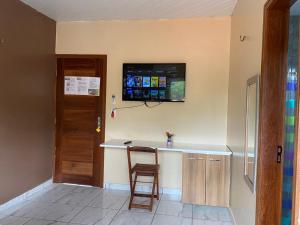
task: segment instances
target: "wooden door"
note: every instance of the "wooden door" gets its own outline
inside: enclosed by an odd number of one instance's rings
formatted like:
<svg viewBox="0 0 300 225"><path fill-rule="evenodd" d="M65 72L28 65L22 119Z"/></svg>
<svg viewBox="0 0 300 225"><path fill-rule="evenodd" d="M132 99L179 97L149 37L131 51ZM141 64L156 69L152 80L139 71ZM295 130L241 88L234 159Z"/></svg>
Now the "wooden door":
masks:
<svg viewBox="0 0 300 225"><path fill-rule="evenodd" d="M215 155L208 155L206 162L206 204L213 206L220 206L229 207L229 196L230 164L230 157Z"/></svg>
<svg viewBox="0 0 300 225"><path fill-rule="evenodd" d="M182 201L186 203L190 203L194 204L205 205L205 180L206 172L205 174L206 166L206 155L198 154L183 153L183 166L182 183L183 181L182 188Z"/></svg>
<svg viewBox="0 0 300 225"><path fill-rule="evenodd" d="M268 0L265 6L264 15L263 47L262 54L262 65L260 95L259 119L260 123L259 126L258 149L256 191L256 225L264 225L268 224L277 225L281 224L282 163L277 161L277 154L284 143L284 120L285 98L285 89L287 70L288 36L289 18L289 8L291 4L291 0Z"/></svg>
<svg viewBox="0 0 300 225"><path fill-rule="evenodd" d="M103 187L104 150L99 147L100 143L104 141L105 129L106 67L106 56L84 56L78 55L74 56L70 55L59 55L57 59L57 78L56 101L56 142L54 182L83 184ZM65 83L68 85L65 79L74 79L79 82L82 77L100 77L100 89L99 94L95 93L89 89L88 94L79 92L75 93L65 91ZM78 86L76 90L85 89Z"/></svg>

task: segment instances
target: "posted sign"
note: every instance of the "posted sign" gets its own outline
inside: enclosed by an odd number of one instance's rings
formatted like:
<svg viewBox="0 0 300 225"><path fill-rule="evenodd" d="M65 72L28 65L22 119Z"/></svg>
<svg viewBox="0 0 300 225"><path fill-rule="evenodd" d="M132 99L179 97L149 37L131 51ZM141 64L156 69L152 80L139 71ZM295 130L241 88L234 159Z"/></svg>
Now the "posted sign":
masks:
<svg viewBox="0 0 300 225"><path fill-rule="evenodd" d="M64 94L67 95L82 95L95 96L99 96L100 92L100 77L88 77L70 76L65 76L64 83Z"/></svg>

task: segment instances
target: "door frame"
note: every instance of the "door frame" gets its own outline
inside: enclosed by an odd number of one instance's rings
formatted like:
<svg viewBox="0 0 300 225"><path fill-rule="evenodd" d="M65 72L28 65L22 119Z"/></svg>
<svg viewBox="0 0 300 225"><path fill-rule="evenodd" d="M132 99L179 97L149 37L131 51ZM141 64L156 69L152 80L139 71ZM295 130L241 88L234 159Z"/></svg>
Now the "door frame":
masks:
<svg viewBox="0 0 300 225"><path fill-rule="evenodd" d="M284 146L284 117L285 111L279 109L285 109L285 89L287 69L289 20L290 15L289 12L291 6L297 0L268 0L265 5L264 12L263 44L262 53L262 70L260 95L259 136L258 142L259 146L257 175L256 214L256 225L264 225L268 224L277 225L281 225L281 207L282 185L282 180L283 164L276 164L277 158L277 146ZM295 206L293 206L293 224L295 225Z"/></svg>
<svg viewBox="0 0 300 225"><path fill-rule="evenodd" d="M101 118L101 127L100 138L99 143L103 143L105 140L106 116L106 99L107 77L107 55L89 54L83 54L85 55L77 54L56 54L56 64L58 59L71 58L87 58L98 59L103 61L103 66L102 71L103 73L101 77L100 88L100 99L102 103ZM97 150L93 154L93 185L97 187L104 188L104 149L98 145ZM59 86L58 77L56 73L55 97L55 133L54 135L55 139L54 158L53 163L54 161L53 170L53 182L61 182L56 174L59 170L58 166L59 156L57 156L56 151L57 142L56 133L56 128L57 122L56 120L58 111L57 104L57 84Z"/></svg>
<svg viewBox="0 0 300 225"><path fill-rule="evenodd" d="M298 102L295 115L297 115L295 121L296 130L295 133L295 148L296 154L295 152L294 168L295 174L293 184L293 191L294 189L293 197L294 201L293 212L293 225L298 225L297 221L300 221L299 213L300 211L300 141L299 143L300 138L300 134L299 130L300 126L300 105ZM297 95L300 100L300 88L298 88L298 92ZM300 68L300 57L298 59L298 64ZM298 87L300 87L300 79L298 79ZM298 55L300 56L300 48L298 48ZM300 39L299 37L298 44L300 47ZM299 19L299 27L300 25L300 17Z"/></svg>

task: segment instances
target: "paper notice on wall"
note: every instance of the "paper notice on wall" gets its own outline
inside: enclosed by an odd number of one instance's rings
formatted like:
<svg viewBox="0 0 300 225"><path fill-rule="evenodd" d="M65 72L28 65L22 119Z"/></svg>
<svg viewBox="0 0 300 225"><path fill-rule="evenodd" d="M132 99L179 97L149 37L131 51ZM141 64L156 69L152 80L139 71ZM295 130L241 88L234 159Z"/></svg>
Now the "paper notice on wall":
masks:
<svg viewBox="0 0 300 225"><path fill-rule="evenodd" d="M76 77L66 76L65 78L64 91L66 95L75 95L77 92L77 90Z"/></svg>
<svg viewBox="0 0 300 225"><path fill-rule="evenodd" d="M65 80L64 91L65 95L82 95L95 96L99 96L100 92L100 77L93 77L65 76Z"/></svg>
<svg viewBox="0 0 300 225"><path fill-rule="evenodd" d="M77 95L88 95L89 82L89 78L87 77L77 77Z"/></svg>
<svg viewBox="0 0 300 225"><path fill-rule="evenodd" d="M99 92L100 90L100 78L98 77L90 77L89 80L89 82L88 95L97 96L101 95L100 94Z"/></svg>

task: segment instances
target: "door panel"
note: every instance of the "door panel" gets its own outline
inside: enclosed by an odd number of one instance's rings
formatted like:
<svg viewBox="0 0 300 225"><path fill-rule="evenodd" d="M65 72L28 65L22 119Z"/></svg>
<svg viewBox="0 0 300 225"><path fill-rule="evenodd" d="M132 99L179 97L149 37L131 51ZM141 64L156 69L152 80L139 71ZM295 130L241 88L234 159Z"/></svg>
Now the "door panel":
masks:
<svg viewBox="0 0 300 225"><path fill-rule="evenodd" d="M183 202L197 204L201 205L205 205L205 182L206 176L205 172L206 168L206 155L184 153L183 156L183 172L182 199Z"/></svg>
<svg viewBox="0 0 300 225"><path fill-rule="evenodd" d="M105 103L106 81L106 56L79 56L64 55L57 58L57 98L56 133L55 175L54 182L66 182L80 184L85 184L103 187L104 150L99 147L100 143L104 141L105 129ZM76 95L64 95L64 80L65 76L86 77L100 77L100 96ZM98 117L101 118L101 130L98 134L96 130L98 126Z"/></svg>
<svg viewBox="0 0 300 225"><path fill-rule="evenodd" d="M64 127L63 127L65 135L76 135L80 136L85 134L88 135L95 127L95 111L93 110L85 110L83 109L79 110L71 109L73 110L65 109L64 114L64 120L63 118Z"/></svg>
<svg viewBox="0 0 300 225"><path fill-rule="evenodd" d="M226 173L225 160L225 156L209 155L206 162L206 203L207 205L216 206L225 206L225 192L226 194L225 185L225 179Z"/></svg>
<svg viewBox="0 0 300 225"><path fill-rule="evenodd" d="M61 148L61 159L64 160L78 161L87 162L92 162L93 158L94 145L94 141L91 137L87 136L82 136L80 137L63 137ZM82 149L86 149L83 152Z"/></svg>
<svg viewBox="0 0 300 225"><path fill-rule="evenodd" d="M91 163L78 162L68 161L62 161L62 173L66 174L79 175L92 176L93 174L93 164Z"/></svg>

